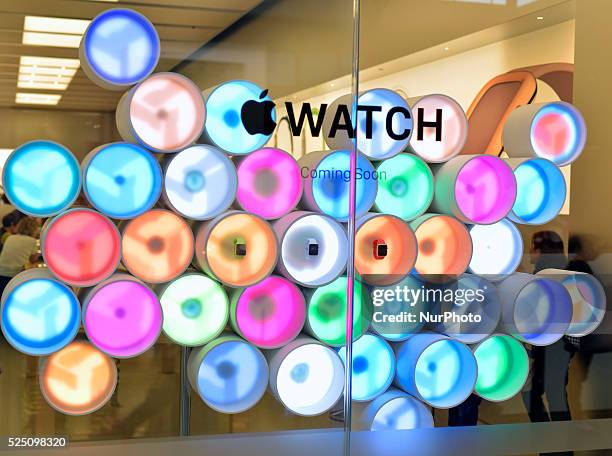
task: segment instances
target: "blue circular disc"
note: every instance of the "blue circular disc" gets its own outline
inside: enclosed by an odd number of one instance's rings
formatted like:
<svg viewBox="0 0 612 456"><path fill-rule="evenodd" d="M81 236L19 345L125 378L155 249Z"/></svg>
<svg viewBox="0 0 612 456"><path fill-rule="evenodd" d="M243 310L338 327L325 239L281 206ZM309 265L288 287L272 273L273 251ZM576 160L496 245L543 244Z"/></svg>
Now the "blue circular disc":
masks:
<svg viewBox="0 0 612 456"><path fill-rule="evenodd" d="M76 199L80 191L81 181L79 163L72 153L62 145L51 141L43 140L37 140L23 144L12 152L4 166L2 180L5 193L12 204L20 211L35 217L49 217L57 214L69 207Z"/></svg>
<svg viewBox="0 0 612 456"><path fill-rule="evenodd" d="M90 156L85 161L83 173L83 189L88 200L99 211L112 218L121 219L133 218L149 210L158 200L161 192L163 179L160 166L151 153L137 145L119 142L103 146L91 152Z"/></svg>

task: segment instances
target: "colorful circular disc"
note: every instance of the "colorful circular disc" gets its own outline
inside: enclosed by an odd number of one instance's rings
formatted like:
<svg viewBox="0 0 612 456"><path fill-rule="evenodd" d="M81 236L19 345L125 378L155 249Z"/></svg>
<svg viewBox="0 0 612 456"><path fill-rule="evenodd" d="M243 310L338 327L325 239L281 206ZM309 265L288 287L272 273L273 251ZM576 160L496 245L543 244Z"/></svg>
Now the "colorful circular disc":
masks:
<svg viewBox="0 0 612 456"><path fill-rule="evenodd" d="M514 224L505 218L491 225L473 225L469 229L473 247L472 257L469 264L469 269L472 273L485 276L490 280L498 280L515 271L521 262L523 253L523 242L520 232Z"/></svg>
<svg viewBox="0 0 612 456"><path fill-rule="evenodd" d="M434 427L433 417L431 412L421 401L395 388L391 388L380 395L367 405L361 415L361 422L365 424L365 429L373 431L394 430L407 430L421 428L430 428Z"/></svg>
<svg viewBox="0 0 612 456"><path fill-rule="evenodd" d="M79 164L73 154L63 146L55 142L43 140L36 140L21 145L12 152L4 164L2 176L2 184L5 194L10 201L19 211L35 217L49 217L57 214L71 206L78 196L81 186L81 178Z"/></svg>
<svg viewBox="0 0 612 456"><path fill-rule="evenodd" d="M107 218L94 210L83 208L76 208L67 211L48 221L43 228L41 236L41 251L46 264L51 272L61 280L71 285L85 287L94 285L110 276L118 267L121 257L121 243L119 233L115 225Z"/></svg>

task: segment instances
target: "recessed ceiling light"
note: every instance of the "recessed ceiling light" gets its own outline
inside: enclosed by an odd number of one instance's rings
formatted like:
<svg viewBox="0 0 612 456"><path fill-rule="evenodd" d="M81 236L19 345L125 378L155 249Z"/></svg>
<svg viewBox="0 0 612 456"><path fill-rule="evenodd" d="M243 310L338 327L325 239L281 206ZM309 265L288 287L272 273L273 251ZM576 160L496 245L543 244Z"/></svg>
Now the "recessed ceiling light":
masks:
<svg viewBox="0 0 612 456"><path fill-rule="evenodd" d="M56 90L66 90L77 70L80 64L78 59L55 58L27 56L21 56L20 61L17 88L33 89Z"/></svg>
<svg viewBox="0 0 612 456"><path fill-rule="evenodd" d="M449 51L450 48L448 47L444 47L444 51Z"/></svg>
<svg viewBox="0 0 612 456"><path fill-rule="evenodd" d="M20 104L27 104L50 105L57 105L61 99L61 95L57 94L31 93L16 92L15 103Z"/></svg>
<svg viewBox="0 0 612 456"><path fill-rule="evenodd" d="M542 16L537 16L536 20L537 19L538 20L542 20L545 18Z"/></svg>
<svg viewBox="0 0 612 456"><path fill-rule="evenodd" d="M48 17L32 16L25 16L24 23L24 29L22 43L29 45L51 46L60 47L78 48L82 36L90 22L88 20Z"/></svg>
<svg viewBox="0 0 612 456"><path fill-rule="evenodd" d="M330 86L333 87L334 87L334 83L330 83Z"/></svg>

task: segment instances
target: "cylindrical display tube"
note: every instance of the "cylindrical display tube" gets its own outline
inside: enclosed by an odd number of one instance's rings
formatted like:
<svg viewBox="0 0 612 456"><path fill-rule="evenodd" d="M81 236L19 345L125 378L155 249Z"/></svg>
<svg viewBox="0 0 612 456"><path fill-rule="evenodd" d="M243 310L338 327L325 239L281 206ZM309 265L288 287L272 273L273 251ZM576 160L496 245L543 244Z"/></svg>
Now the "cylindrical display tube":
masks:
<svg viewBox="0 0 612 456"><path fill-rule="evenodd" d="M13 277L6 286L2 294L0 317L1 329L7 341L15 348L25 354L38 356L51 354L59 350L71 342L76 335L80 326L81 307L78 300L70 288L54 278L47 269L37 268L27 270Z"/></svg>
<svg viewBox="0 0 612 456"><path fill-rule="evenodd" d="M409 143L413 127L412 115L407 101L396 92L388 89L377 88L362 92L358 97L356 125L357 147L360 152L374 160L382 160L393 156L403 151ZM351 94L347 94L338 98L327 107L323 123L323 131L326 143L332 149L350 149L354 141L355 134L349 134L348 129L336 128L338 120L343 124L355 128L355 122L351 121L352 101Z"/></svg>
<svg viewBox="0 0 612 456"><path fill-rule="evenodd" d="M415 123L415 130L410 141L410 147L412 151L428 162L438 163L447 161L459 154L466 142L468 131L468 123L465 113L459 104L453 99L447 96L438 94L421 96L411 104Z"/></svg>
<svg viewBox="0 0 612 456"><path fill-rule="evenodd" d="M511 157L530 157L534 156L550 160L558 166L565 166L576 160L583 150L586 140L586 125L580 112L571 104L561 101L547 103L528 104L515 109L504 123L503 136L504 151Z"/></svg>
<svg viewBox="0 0 612 456"><path fill-rule="evenodd" d="M341 397L344 387L344 371L342 361L334 350L311 338L302 336L277 350L266 352L270 368L270 389L279 402L292 413L303 416L314 416L324 413L334 406Z"/></svg>
<svg viewBox="0 0 612 456"><path fill-rule="evenodd" d="M553 280L530 274L516 272L496 284L502 303L502 316L500 330L532 345L541 346L549 345L560 339L566 332L572 319L572 301L570 295L563 285Z"/></svg>
<svg viewBox="0 0 612 456"><path fill-rule="evenodd" d="M68 149L57 143L45 140L37 140L23 144L15 149L9 156L2 169L2 185L5 194L14 207L23 213L36 217L49 217L57 214L71 206L78 196L81 188L81 175L78 161Z"/></svg>
<svg viewBox="0 0 612 456"><path fill-rule="evenodd" d="M299 288L287 279L277 276L270 276L257 284L243 289L237 289L233 291L231 299L231 324L233 329L245 339L260 348L269 349L277 348L287 344L297 336L303 327L306 315L306 306L304 297Z"/></svg>
<svg viewBox="0 0 612 456"><path fill-rule="evenodd" d="M206 344L221 334L227 323L229 316L229 300L226 292L221 285L203 274L188 272L162 287L159 293L159 297L163 313L163 331L172 341L180 345L193 347Z"/></svg>
<svg viewBox="0 0 612 456"><path fill-rule="evenodd" d="M602 322L605 315L607 301L605 292L601 284L598 279L591 275L586 273L553 269L546 269L539 272L537 275L559 282L565 287L571 298L573 310L572 315L572 320L566 332L567 336L582 337L592 333L597 329Z"/></svg>
<svg viewBox="0 0 612 456"><path fill-rule="evenodd" d="M466 271L472 255L472 242L466 226L456 219L450 216L435 214L424 214L410 223L411 228L415 234L418 246L418 253L415 268L419 275L459 275Z"/></svg>
<svg viewBox="0 0 612 456"><path fill-rule="evenodd" d="M378 336L373 334L365 334L353 343L352 366L352 400L357 401L368 401L372 400L384 392L391 384L393 380L395 372L395 356L393 350L385 340ZM342 347L339 351L339 355L346 369L346 347Z"/></svg>
<svg viewBox="0 0 612 456"><path fill-rule="evenodd" d="M347 236L343 227L329 216L303 211L297 211L284 216L272 225L280 241L280 253L277 268L282 275L303 286L310 287L316 287L328 284L334 280L344 272L346 266L348 253Z"/></svg>
<svg viewBox="0 0 612 456"><path fill-rule="evenodd" d="M347 297L346 293L348 284L347 278L343 276L329 284L313 290L305 290L308 305L305 329L312 335L328 345L338 347L345 344L346 332L346 303ZM358 339L369 327L371 319L371 301L367 289L357 280L354 284L353 325L353 336L354 340Z"/></svg>
<svg viewBox="0 0 612 456"><path fill-rule="evenodd" d="M229 154L244 155L262 147L268 142L274 130L276 118L275 106L265 90L250 81L240 80L231 80L223 83L215 87L205 90L203 94L205 100L207 116L201 141L215 145Z"/></svg>
<svg viewBox="0 0 612 456"><path fill-rule="evenodd" d="M128 142L137 142L150 149L157 152L176 152L193 144L199 138L204 127L206 113L203 99L199 89L192 81L180 74L176 73L163 72L154 74L125 93L120 100L116 112L116 124L121 137Z"/></svg>
<svg viewBox="0 0 612 456"><path fill-rule="evenodd" d="M452 215L466 223L487 224L496 223L507 215L512 208L516 198L517 186L515 177L510 166L502 159L489 155L465 155L454 158L440 166L435 172L435 190L432 205L432 211Z"/></svg>
<svg viewBox="0 0 612 456"><path fill-rule="evenodd" d="M495 402L508 400L520 392L525 384L529 371L529 359L523 344L509 335L495 334L483 341L475 347L474 354L478 367L478 375L474 392L486 400Z"/></svg>
<svg viewBox="0 0 612 456"><path fill-rule="evenodd" d="M402 391L395 388L390 388L365 406L358 415L358 423L361 429L370 431L403 430L430 428L434 427L433 417L431 412L426 405L414 397L409 395Z"/></svg>
<svg viewBox="0 0 612 456"><path fill-rule="evenodd" d="M276 236L268 223L256 215L238 211L231 211L217 217L209 222L204 222L197 231L195 245L196 262L208 274L229 286L236 287L244 287L256 284L272 273L277 262L278 250L278 244Z"/></svg>
<svg viewBox="0 0 612 456"><path fill-rule="evenodd" d="M75 208L67 211L46 222L41 232L41 250L45 263L49 269L57 278L71 285L82 287L92 286L109 277L118 267L121 257L121 242L119 233L115 225L107 218L94 210L83 208Z"/></svg>
<svg viewBox="0 0 612 456"><path fill-rule="evenodd" d="M395 346L397 365L396 373L394 382L396 386L436 408L451 408L463 402L473 391L477 377L477 363L471 350L463 343L440 334L432 333L419 333L400 343Z"/></svg>
<svg viewBox="0 0 612 456"><path fill-rule="evenodd" d="M265 219L277 219L287 214L296 207L302 196L303 184L298 165L295 159L289 154L281 149L271 148L264 148L256 151L241 160L237 167L238 181L238 189L236 197L237 204L244 210L260 216Z"/></svg>
<svg viewBox="0 0 612 456"><path fill-rule="evenodd" d="M81 39L79 50L79 57L83 70L90 80L102 88L113 90L123 90L145 79L156 68L160 55L160 41L154 26L145 16L131 9L115 8L104 11L98 15L90 22Z"/></svg>
<svg viewBox="0 0 612 456"><path fill-rule="evenodd" d="M61 413L69 415L84 415L92 413L104 406L110 399L114 392L117 382L117 369L114 361L109 357L87 342L75 341L47 358L41 360L39 370L39 383L42 394L47 403L56 410Z"/></svg>
<svg viewBox="0 0 612 456"><path fill-rule="evenodd" d="M123 142L118 142L101 146L93 150L86 156L81 165L83 173L83 190L86 197L92 206L109 217L117 219L128 219L139 215L152 208L159 198L162 186L162 178L160 166L153 156L145 149L137 145Z"/></svg>
<svg viewBox="0 0 612 456"><path fill-rule="evenodd" d="M188 224L180 217L170 211L158 209L154 209L143 214L128 222L123 231L122 246L123 263L128 271L137 277L148 283L160 283L167 282L177 277L186 270L193 258L194 246L193 234Z"/></svg>
<svg viewBox="0 0 612 456"><path fill-rule="evenodd" d="M523 253L523 243L521 234L515 225L507 219L503 219L498 222L490 225L472 225L469 230L473 248L471 260L469 264L469 271L475 274L484 275L488 279L494 281L501 280L516 270L521 261Z"/></svg>
<svg viewBox="0 0 612 456"><path fill-rule="evenodd" d="M195 220L204 220L211 219L227 210L234 201L238 185L236 170L233 163L221 150L209 145L194 145L178 153L169 160L165 167L163 194L165 202L175 211L187 218Z"/></svg>
<svg viewBox="0 0 612 456"><path fill-rule="evenodd" d="M378 189L375 201L375 207L377 211L386 214L394 215L406 221L410 221L424 213L430 205L433 198L434 190L433 175L428 165L420 158L411 154L399 154L392 158L382 161L377 168L377 173L380 177L378 183Z"/></svg>
<svg viewBox="0 0 612 456"><path fill-rule="evenodd" d="M256 347L233 335L224 335L202 347L192 350L188 363L188 378L192 387L209 407L219 412L229 414L240 413L249 409L256 405L265 393L269 379L268 365L265 357Z"/></svg>
<svg viewBox="0 0 612 456"><path fill-rule="evenodd" d="M88 338L97 348L111 356L119 358L128 358L137 356L148 350L156 341L162 329L163 315L159 301L153 291L141 282L128 274L117 274L88 290L83 299L83 325Z"/></svg>
<svg viewBox="0 0 612 456"><path fill-rule="evenodd" d="M357 220L357 230L355 238L355 268L361 279L366 283L377 285L388 285L399 282L411 271L415 263L417 255L417 248L416 237L406 222L395 216L370 213Z"/></svg>
<svg viewBox="0 0 612 456"><path fill-rule="evenodd" d="M304 178L304 191L301 203L304 208L329 215L340 221L348 221L350 180L350 153L346 149L332 152L316 152L305 155L299 161L301 173ZM356 216L364 215L372 206L376 197L378 175L369 161L363 155L359 154L357 160L356 177L356 195L355 208Z"/></svg>
<svg viewBox="0 0 612 456"><path fill-rule="evenodd" d="M530 159L509 159L508 163L512 166L517 184L517 194L516 199L508 218L514 222L522 224L537 225L544 224L550 221L558 215L562 208L566 198L567 187L563 175L557 166L550 161L542 158L532 158Z"/></svg>

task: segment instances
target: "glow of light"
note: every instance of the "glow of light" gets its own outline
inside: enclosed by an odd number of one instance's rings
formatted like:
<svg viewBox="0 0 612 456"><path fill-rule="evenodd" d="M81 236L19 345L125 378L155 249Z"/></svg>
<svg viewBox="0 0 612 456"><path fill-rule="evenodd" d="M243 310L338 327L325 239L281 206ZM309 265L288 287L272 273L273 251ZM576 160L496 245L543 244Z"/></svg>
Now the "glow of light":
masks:
<svg viewBox="0 0 612 456"><path fill-rule="evenodd" d="M433 182L433 176L430 169L424 161L416 156L408 154L399 154L392 158L384 161L378 166L377 172L387 177L379 181L375 204L378 210L383 213L396 216L408 221L420 216L429 206L433 198L434 187Z"/></svg>
<svg viewBox="0 0 612 456"><path fill-rule="evenodd" d="M62 95L54 94L38 93L34 93L16 92L15 104L24 104L47 105L57 105L61 99Z"/></svg>
<svg viewBox="0 0 612 456"><path fill-rule="evenodd" d="M301 284L311 287L317 287L325 284L337 278L345 268L348 254L346 233L340 224L326 216L311 214L296 220L286 231L281 243L281 260L290 277ZM319 255L306 255L308 243L314 241L319 245Z"/></svg>
<svg viewBox="0 0 612 456"><path fill-rule="evenodd" d="M238 184L235 167L228 157L217 148L206 145L194 145L180 152L172 158L165 170L164 187L164 194L168 202L177 212L190 219L203 220L213 218L229 208L234 200Z"/></svg>
<svg viewBox="0 0 612 456"><path fill-rule="evenodd" d="M61 47L75 48L79 47L82 36L90 22L86 20L66 18L31 16L26 15L24 19L24 30L21 42L25 45L35 45Z"/></svg>
<svg viewBox="0 0 612 456"><path fill-rule="evenodd" d="M349 167L350 155L348 151L344 150L331 153L322 159L316 168L316 175L312 179L312 193L316 204L322 212L340 221L348 221L349 197ZM377 189L377 182L374 169L370 162L362 155L358 155L357 162L357 173L361 171L362 177L356 176L356 201L355 208L356 216L364 215L372 206L376 197Z"/></svg>
<svg viewBox="0 0 612 456"><path fill-rule="evenodd" d="M491 225L474 225L469 229L473 247L472 256L469 265L469 271L475 274L493 276L489 279L501 278L515 271L521 261L523 253L523 242L520 232L514 224L505 218Z"/></svg>
<svg viewBox="0 0 612 456"><path fill-rule="evenodd" d="M145 285L127 275L117 275L95 287L85 299L83 314L83 325L89 339L97 348L113 357L124 358L137 356L148 350L156 341L161 331L163 318L160 304L155 294Z"/></svg>
<svg viewBox="0 0 612 456"><path fill-rule="evenodd" d="M266 95L263 99L259 99L263 89L254 83L247 81L236 80L223 83L212 90L206 99L206 109L207 115L205 127L206 134L213 144L228 153L240 155L247 154L262 147L272 136L259 133L252 135L246 130L241 120L241 112L245 103L252 101L260 103L271 102L270 96ZM272 110L271 114L274 121L276 120L276 111ZM262 111L261 116L265 115Z"/></svg>
<svg viewBox="0 0 612 456"><path fill-rule="evenodd" d="M239 295L232 308L235 313L231 316L235 321L235 325L241 335L248 341L261 348L268 349L277 348L287 344L298 335L304 324L306 313L306 307L304 298L298 287L286 279L276 276L271 276L255 285L245 288Z"/></svg>
<svg viewBox="0 0 612 456"><path fill-rule="evenodd" d="M182 276L169 283L160 295L160 300L163 312L163 331L171 340L180 345L193 347L204 345L219 335L225 327L229 316L229 303L227 295L222 286L203 274L194 274L190 273Z"/></svg>
<svg viewBox="0 0 612 456"><path fill-rule="evenodd" d="M83 189L88 200L96 209L110 217L120 219L133 218L150 209L157 201L161 192L161 183L162 179L160 166L152 155L142 147L127 143L112 143L96 149L86 158L83 175Z"/></svg>
<svg viewBox="0 0 612 456"><path fill-rule="evenodd" d="M18 77L17 88L34 89L65 90L71 82L79 67L80 63L78 59L59 58L28 56L21 56L18 72Z"/></svg>
<svg viewBox="0 0 612 456"><path fill-rule="evenodd" d="M80 304L71 289L62 283L51 278L35 278L27 279L28 271L21 274L25 279L8 293L3 301L1 317L2 331L9 343L18 350L26 354L35 356L48 355L61 349L73 340L80 326Z"/></svg>
<svg viewBox="0 0 612 456"><path fill-rule="evenodd" d="M38 140L23 144L14 150L6 162L3 171L3 186L5 193L13 205L22 212L37 217L47 217L57 214L71 205L79 194L81 183L79 163L69 150L57 143L43 140Z"/></svg>
<svg viewBox="0 0 612 456"><path fill-rule="evenodd" d="M297 162L292 156L283 150L272 148L263 148L252 153L242 160L237 169L238 181L237 202L244 210L258 215L265 219L277 219L290 212L298 203L302 194L302 180Z"/></svg>
<svg viewBox="0 0 612 456"><path fill-rule="evenodd" d="M387 390L393 380L395 372L395 357L393 351L387 342L377 336L370 334L365 334L353 343L352 374L352 399L356 401L368 401L373 399ZM342 347L339 351L339 355L346 369L346 348Z"/></svg>

